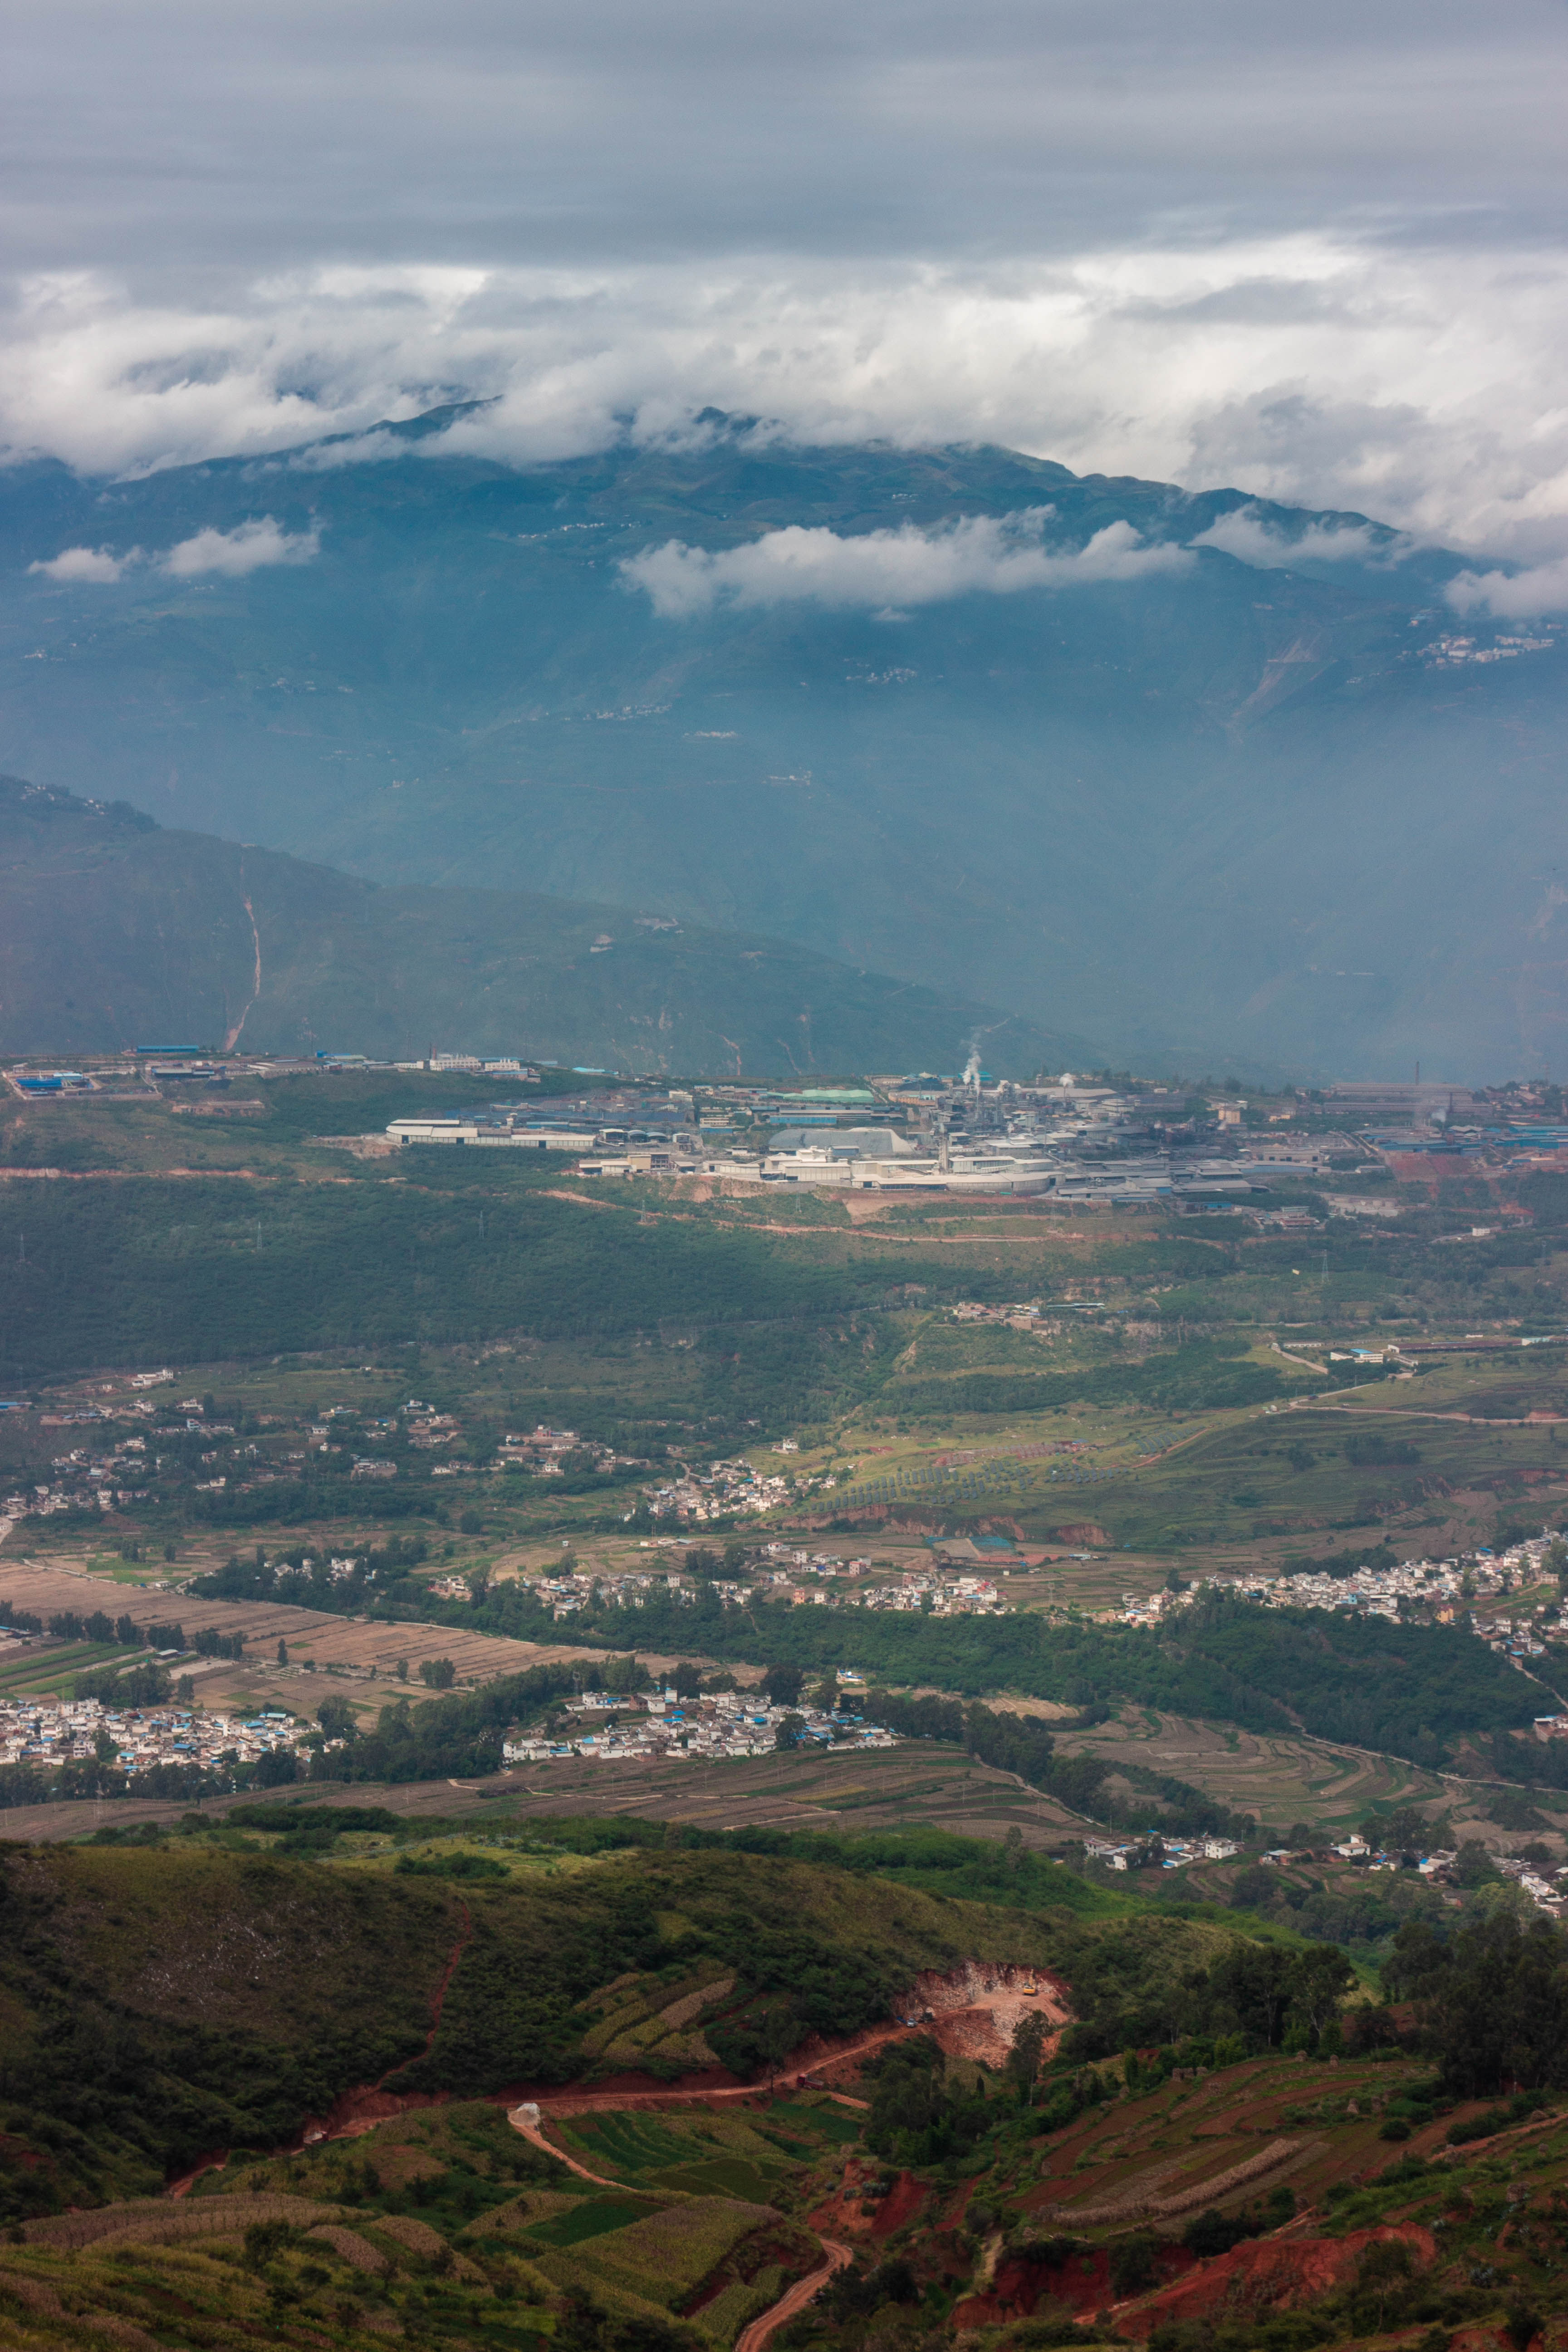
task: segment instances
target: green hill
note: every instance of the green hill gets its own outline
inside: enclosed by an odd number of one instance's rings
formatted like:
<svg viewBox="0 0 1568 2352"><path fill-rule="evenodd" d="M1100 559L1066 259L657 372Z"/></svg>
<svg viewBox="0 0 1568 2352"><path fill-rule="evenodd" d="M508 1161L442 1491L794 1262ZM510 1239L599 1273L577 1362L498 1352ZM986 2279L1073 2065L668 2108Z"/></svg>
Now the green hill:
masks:
<svg viewBox="0 0 1568 2352"><path fill-rule="evenodd" d="M488 1821L482 1868L437 1870L451 1824L359 1808L268 1801L246 1805L227 1822L189 1814L178 1832L110 1831L100 1843L0 1847L0 1895L7 1926L0 1952L0 2219L153 2191L207 2149L279 2148L356 2088L468 2099L646 2073L649 2086L724 2064L743 2082L816 2035L853 2036L887 2021L920 1971L994 1960L1084 1974L1087 2016L1142 2003L1238 1942L1232 1929L1145 1916L1141 1901L1096 1895L1059 1870L1060 1906L1040 1910L1034 1870L1007 1907L928 1890L905 1845L847 1843L841 1862L634 1840L620 1822ZM972 1849L995 1879L994 1851Z"/></svg>
<svg viewBox="0 0 1568 2352"><path fill-rule="evenodd" d="M517 890L376 885L276 852L157 825L135 809L0 777L0 1053L88 1054L169 1040L290 1052L345 1051L394 1059L423 1056L430 1047L694 1075L962 1066L970 1036L984 1029L988 1066L1017 1075L1089 1057L1084 1044L954 994L852 969L797 945Z"/></svg>
<svg viewBox="0 0 1568 2352"><path fill-rule="evenodd" d="M645 1978L669 1987L667 2004L712 1976L725 1984L710 2031L731 2057L758 2063L758 2019L777 2011L790 2048L810 2031L852 2032L879 2020L916 1971L982 1956L1044 1962L1053 1944L1047 1922L884 1885L870 1913L855 1874L733 1853L617 1853L562 1876L525 1873L471 1884L276 1854L274 1837L227 1832L153 1844L0 1849L6 1929L0 1972L8 2130L48 2153L42 2181L0 2145L0 2166L23 2210L155 2190L164 2176L213 2147L277 2147L351 2088L387 2079L397 2088L477 2097L520 2082L567 2083L594 2069L598 2013L582 1996ZM434 1996L450 1969L437 2032L430 2033Z"/></svg>

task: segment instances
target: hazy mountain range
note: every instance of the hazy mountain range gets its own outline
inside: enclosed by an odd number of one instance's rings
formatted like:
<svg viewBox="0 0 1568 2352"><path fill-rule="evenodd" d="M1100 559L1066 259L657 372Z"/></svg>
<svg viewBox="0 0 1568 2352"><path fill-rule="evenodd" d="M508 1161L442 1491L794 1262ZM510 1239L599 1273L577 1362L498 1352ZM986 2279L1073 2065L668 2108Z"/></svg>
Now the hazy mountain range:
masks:
<svg viewBox="0 0 1568 2352"><path fill-rule="evenodd" d="M961 1067L973 1040L998 1075L1024 1075L1087 1057L1084 1044L940 992L854 970L790 944L528 893L412 885L381 887L318 865L186 831L160 828L140 812L0 776L0 1052L98 1053L139 1045L189 1044L288 1052L356 1051L389 1058L422 1056L429 1050L525 1055L640 1071L716 1073Z"/></svg>
<svg viewBox="0 0 1568 2352"><path fill-rule="evenodd" d="M443 886L397 924L423 992L483 892L527 893L529 940L550 932L545 898L569 899L559 940L617 909L679 919L682 933L639 932L640 955L729 931L782 942L936 992L921 1009L1001 1006L1037 1037L1090 1039L1098 1057L1165 1069L1480 1076L1565 1066L1563 740L1568 669L1555 626L1465 619L1445 593L1466 564L1364 520L1090 476L996 449L797 448L714 416L696 446L634 448L520 468L460 452L461 410L274 457L173 468L134 480L85 480L47 463L0 477L0 520L10 552L0 604L0 761L28 778L398 887ZM407 1005L375 1027L370 994L346 993L331 1042L365 1050L434 1025ZM595 990L609 955L572 965L571 990ZM693 1039L726 1024L692 999ZM595 997L584 1028L609 1037Z"/></svg>

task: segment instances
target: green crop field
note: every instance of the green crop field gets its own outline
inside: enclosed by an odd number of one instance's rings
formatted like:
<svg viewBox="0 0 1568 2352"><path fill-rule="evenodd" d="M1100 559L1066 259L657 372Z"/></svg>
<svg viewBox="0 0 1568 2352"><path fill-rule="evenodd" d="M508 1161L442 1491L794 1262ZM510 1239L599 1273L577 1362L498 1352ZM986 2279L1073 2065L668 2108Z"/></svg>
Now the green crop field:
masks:
<svg viewBox="0 0 1568 2352"><path fill-rule="evenodd" d="M526 2235L531 2245L544 2248L567 2249L610 2231L619 2230L631 2221L644 2217L646 2207L622 2200L602 2197L585 2200L551 2220L528 2223Z"/></svg>

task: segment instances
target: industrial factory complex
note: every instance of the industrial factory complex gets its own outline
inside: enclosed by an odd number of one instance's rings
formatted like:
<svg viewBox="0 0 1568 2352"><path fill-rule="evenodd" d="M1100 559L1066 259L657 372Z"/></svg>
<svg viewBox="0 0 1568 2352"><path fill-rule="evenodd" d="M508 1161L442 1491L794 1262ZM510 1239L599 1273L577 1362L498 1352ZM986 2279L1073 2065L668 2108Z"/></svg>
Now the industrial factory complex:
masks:
<svg viewBox="0 0 1568 2352"><path fill-rule="evenodd" d="M396 1147L453 1147L572 1153L578 1174L596 1178L698 1177L735 1188L796 1186L814 1190L1047 1195L1067 1204L1158 1202L1237 1197L1312 1181L1347 1147L1344 1133L1287 1136L1247 1124L1247 1103L1234 1096L1197 1101L1175 1088L1125 1088L1064 1076L1030 1085L989 1080L973 1068L962 1078L914 1076L793 1091L731 1084L655 1095L612 1088L566 1103L500 1105L459 1118L400 1118L385 1134Z"/></svg>

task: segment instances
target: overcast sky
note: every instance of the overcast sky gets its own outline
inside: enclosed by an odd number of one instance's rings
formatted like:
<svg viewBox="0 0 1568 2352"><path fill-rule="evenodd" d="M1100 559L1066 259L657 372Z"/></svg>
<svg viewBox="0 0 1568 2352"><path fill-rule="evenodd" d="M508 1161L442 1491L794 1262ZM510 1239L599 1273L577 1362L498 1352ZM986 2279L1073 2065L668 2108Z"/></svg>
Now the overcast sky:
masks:
<svg viewBox="0 0 1568 2352"><path fill-rule="evenodd" d="M618 431L672 432L706 402L760 413L801 436L1002 439L1085 469L1128 471L1363 509L1434 537L1542 558L1568 553L1563 133L1568 10L1534 0L1491 11L1449 0L285 0L264 8L237 0L11 0L0 128L8 278L0 428L9 444L107 468L282 445L468 393L500 394L484 445L520 456L589 448Z"/></svg>

